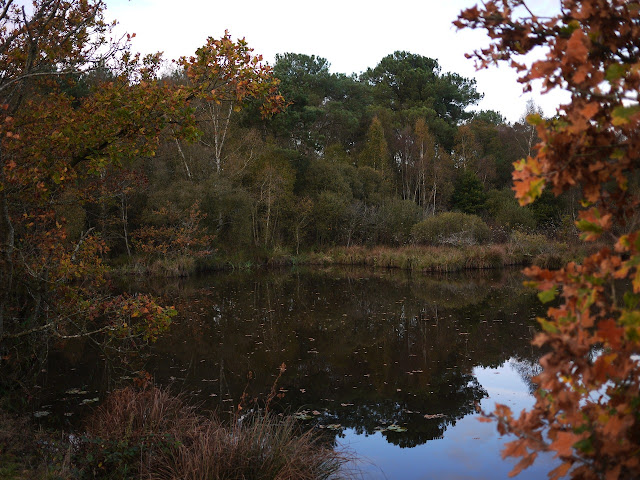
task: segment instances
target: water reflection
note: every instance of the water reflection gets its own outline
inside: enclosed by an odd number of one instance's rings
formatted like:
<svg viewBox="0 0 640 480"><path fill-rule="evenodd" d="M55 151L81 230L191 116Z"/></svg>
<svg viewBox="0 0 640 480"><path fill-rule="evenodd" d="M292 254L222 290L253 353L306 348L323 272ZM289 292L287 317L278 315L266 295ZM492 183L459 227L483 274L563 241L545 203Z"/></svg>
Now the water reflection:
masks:
<svg viewBox="0 0 640 480"><path fill-rule="evenodd" d="M474 411L486 392L473 373L474 367L497 367L510 358L518 358L522 377L527 378L538 356L529 343L535 331L534 317L541 310L534 293L524 290L519 272L489 272L441 277L411 276L398 271L326 269L213 275L155 285L133 284L126 286L130 291L153 291L176 305L181 314L169 333L150 349L143 365L139 358L124 358L132 368L143 367L154 375L156 382L187 392L205 409L235 410L244 391L249 399L263 399L270 390L282 362L288 366L277 387L277 408L303 412L309 423L341 434L344 429L367 436L379 432L387 441L401 447L413 447L443 436L446 430ZM94 395L114 385L120 376L85 345L52 356L48 383L60 391L80 387Z"/></svg>

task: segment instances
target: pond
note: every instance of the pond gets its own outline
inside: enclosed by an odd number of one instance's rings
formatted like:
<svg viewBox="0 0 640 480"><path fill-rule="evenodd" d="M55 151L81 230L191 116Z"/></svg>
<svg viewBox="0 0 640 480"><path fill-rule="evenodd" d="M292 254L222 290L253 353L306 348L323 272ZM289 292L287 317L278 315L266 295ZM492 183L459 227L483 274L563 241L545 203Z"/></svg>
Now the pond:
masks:
<svg viewBox="0 0 640 480"><path fill-rule="evenodd" d="M52 354L42 391L42 409L53 412L49 421L72 422L116 384L128 369L145 368L157 383L185 393L202 408L233 412L239 403L263 402L273 388L271 408L295 413L304 422L332 437L337 448L346 448L359 459L354 466L364 478L384 479L469 478L505 479L516 461L500 459L500 446L510 439L499 437L495 425L478 422L480 408L490 412L495 402L505 403L517 411L533 403L530 377L535 374L540 353L529 344L538 327L534 318L544 312L534 292L522 287L523 276L516 270L486 271L454 275L424 276L389 270L328 268L217 274L164 282L160 285L128 284L128 291L152 291L175 305L180 314L170 331L148 350L144 358L120 356L116 365L85 343ZM545 456L517 478L544 478L555 462ZM282 363L287 368L275 384Z"/></svg>

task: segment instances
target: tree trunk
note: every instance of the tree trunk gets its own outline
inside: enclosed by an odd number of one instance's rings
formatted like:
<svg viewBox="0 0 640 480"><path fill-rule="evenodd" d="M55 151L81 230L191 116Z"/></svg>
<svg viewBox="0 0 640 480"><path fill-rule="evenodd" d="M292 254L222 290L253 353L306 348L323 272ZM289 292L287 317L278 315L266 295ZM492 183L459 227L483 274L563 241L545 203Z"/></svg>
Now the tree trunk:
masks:
<svg viewBox="0 0 640 480"><path fill-rule="evenodd" d="M4 233L4 238L0 239L2 243L3 258L0 261L0 288L2 291L2 296L0 302L0 338L2 338L4 331L4 326L5 312L9 303L12 289L13 271L13 253L15 246L15 233L9 212L8 201L6 191L7 187L3 164L2 151L0 148L0 184L4 187L0 192L0 207L1 223L2 227L0 231Z"/></svg>
<svg viewBox="0 0 640 480"><path fill-rule="evenodd" d="M130 246L128 240L128 212L127 206L124 193L121 198L121 208L123 227L123 231L126 248L128 257L132 257L131 256Z"/></svg>

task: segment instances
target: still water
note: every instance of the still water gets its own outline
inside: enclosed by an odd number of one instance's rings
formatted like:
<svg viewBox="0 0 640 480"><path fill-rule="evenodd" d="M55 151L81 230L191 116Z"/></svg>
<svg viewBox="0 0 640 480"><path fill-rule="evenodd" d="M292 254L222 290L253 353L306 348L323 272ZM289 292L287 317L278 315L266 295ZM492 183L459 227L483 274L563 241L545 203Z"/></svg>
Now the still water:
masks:
<svg viewBox="0 0 640 480"><path fill-rule="evenodd" d="M529 344L537 328L535 318L543 312L534 292L524 289L519 271L492 271L461 275L423 276L390 270L325 269L219 274L166 282L161 285L131 284L126 287L130 291L152 292L175 305L181 314L168 333L149 349L144 358L118 358L118 366L85 344L52 355L43 395L45 406L65 421L78 417L125 376L127 369L145 368L157 383L185 393L205 410L232 411L240 404L263 403L271 390L275 395L270 408L295 413L303 422L325 432L339 448L347 449L359 459L353 466L363 479L506 479L515 461L500 459L500 448L509 438L500 438L494 425L478 422L480 408L490 412L495 402L505 403L517 411L532 404L530 375L535 375L540 352ZM544 478L554 462L544 457L517 478ZM287 369L274 384L282 363Z"/></svg>

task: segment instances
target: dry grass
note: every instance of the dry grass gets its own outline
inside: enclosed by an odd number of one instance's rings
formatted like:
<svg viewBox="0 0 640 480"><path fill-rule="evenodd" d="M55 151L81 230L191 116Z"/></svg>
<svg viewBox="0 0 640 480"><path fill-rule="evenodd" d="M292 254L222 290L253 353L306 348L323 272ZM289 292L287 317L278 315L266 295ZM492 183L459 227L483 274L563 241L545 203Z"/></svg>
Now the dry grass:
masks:
<svg viewBox="0 0 640 480"><path fill-rule="evenodd" d="M310 431L302 433L293 417L280 418L270 414L246 418L227 428L215 422L209 422L206 428L198 431L184 444L175 449L167 450L159 455L153 472L150 472L150 478L160 480L243 479L295 479L306 480L336 478L346 460L344 456L321 444L318 437Z"/></svg>
<svg viewBox="0 0 640 480"><path fill-rule="evenodd" d="M360 246L344 247L337 247L325 252L310 255L305 263L316 265L354 265L387 268L395 268L420 272L453 272L465 270L500 268L505 266L534 264L546 267L556 267L566 262L570 257L570 251L566 245L548 240L542 235L523 235L503 244L458 246L421 246L415 245L396 248L384 247L364 247Z"/></svg>
<svg viewBox="0 0 640 480"><path fill-rule="evenodd" d="M303 432L293 418L266 414L237 419L227 426L215 418L201 416L179 398L155 387L149 387L140 391L129 388L114 392L92 418L87 427L87 433L76 456L81 478L124 478L139 477L159 480L180 479L307 479L311 480L336 478L350 458L321 443L320 438L311 431Z"/></svg>

